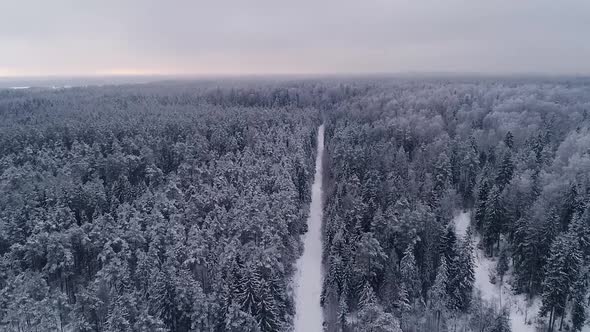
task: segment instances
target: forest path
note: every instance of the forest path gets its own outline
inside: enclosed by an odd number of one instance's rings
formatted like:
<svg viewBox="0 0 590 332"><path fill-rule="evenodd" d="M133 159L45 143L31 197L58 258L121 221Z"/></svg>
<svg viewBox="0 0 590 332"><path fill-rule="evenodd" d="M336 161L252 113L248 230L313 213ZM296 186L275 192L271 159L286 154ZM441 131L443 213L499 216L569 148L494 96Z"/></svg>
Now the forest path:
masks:
<svg viewBox="0 0 590 332"><path fill-rule="evenodd" d="M294 278L295 292L294 298L295 300L296 312L294 322L294 332L319 332L323 331L323 310L320 304L320 298L322 290L323 279L322 272L322 242L321 227L323 211L322 172L322 167L324 147L324 126L323 124L318 128L317 143L317 151L314 180L312 187L312 191L310 208L310 212L307 220L308 230L303 236L304 249L303 254L297 261L296 266L296 273Z"/></svg>
<svg viewBox="0 0 590 332"><path fill-rule="evenodd" d="M480 237L476 234L474 234L475 277L474 288L481 291L481 297L485 301L506 307L510 313L510 320L512 331L517 332L536 332L535 325L531 325L524 323L528 320L532 320L539 311L540 303L538 298L530 303L523 294L517 295L513 293L508 282L505 280L501 288L499 284L492 284L489 276L494 274L496 264L496 260L488 257L477 246L480 241ZM456 215L454 219L456 234L460 237L464 236L470 223L471 216L471 212L467 211Z"/></svg>

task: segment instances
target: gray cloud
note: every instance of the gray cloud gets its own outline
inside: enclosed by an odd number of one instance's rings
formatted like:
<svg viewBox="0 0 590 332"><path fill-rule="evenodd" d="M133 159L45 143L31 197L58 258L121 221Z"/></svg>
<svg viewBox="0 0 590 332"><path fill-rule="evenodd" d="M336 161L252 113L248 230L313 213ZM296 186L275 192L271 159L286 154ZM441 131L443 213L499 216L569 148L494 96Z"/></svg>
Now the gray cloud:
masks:
<svg viewBox="0 0 590 332"><path fill-rule="evenodd" d="M436 71L499 73L545 73L590 74L590 44L587 40L590 32L590 2L585 0L550 1L546 0L506 0L484 1L462 0L366 0L282 1L258 0L244 1L176 0L172 1L138 0L35 1L31 0L5 0L0 3L0 75L96 74L107 73L229 74L260 73L332 73Z"/></svg>

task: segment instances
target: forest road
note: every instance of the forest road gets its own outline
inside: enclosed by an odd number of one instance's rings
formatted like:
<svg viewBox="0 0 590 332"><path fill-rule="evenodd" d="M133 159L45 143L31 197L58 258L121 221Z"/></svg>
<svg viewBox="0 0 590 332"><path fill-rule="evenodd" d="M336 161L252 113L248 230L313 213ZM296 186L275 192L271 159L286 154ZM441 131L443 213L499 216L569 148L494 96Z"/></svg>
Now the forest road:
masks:
<svg viewBox="0 0 590 332"><path fill-rule="evenodd" d="M322 240L321 227L323 211L322 174L322 167L324 147L324 126L323 124L318 128L317 143L317 153L316 157L314 181L312 187L312 191L310 208L310 212L307 220L308 230L303 236L304 249L303 254L297 261L294 279L295 293L294 297L296 310L294 321L294 332L319 332L323 331L323 309L320 304L320 300L323 282L322 267Z"/></svg>

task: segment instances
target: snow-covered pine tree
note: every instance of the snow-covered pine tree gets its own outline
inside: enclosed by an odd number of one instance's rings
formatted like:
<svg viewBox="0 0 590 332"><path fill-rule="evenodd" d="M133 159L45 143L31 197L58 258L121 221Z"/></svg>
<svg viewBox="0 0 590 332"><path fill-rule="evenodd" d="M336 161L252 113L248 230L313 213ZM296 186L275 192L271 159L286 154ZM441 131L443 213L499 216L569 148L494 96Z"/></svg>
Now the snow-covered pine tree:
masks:
<svg viewBox="0 0 590 332"><path fill-rule="evenodd" d="M414 247L411 243L406 249L402 258L400 262L400 271L402 279L402 283L407 287L407 292L409 297L412 302L415 300L419 299L421 292L420 277L418 274L418 270L416 265L416 261L414 255Z"/></svg>
<svg viewBox="0 0 590 332"><path fill-rule="evenodd" d="M504 209L500 190L495 184L490 191L487 202L486 201L485 216L483 226L484 243L487 250L492 257L494 253L494 247L497 243L499 246L500 237L503 227Z"/></svg>
<svg viewBox="0 0 590 332"><path fill-rule="evenodd" d="M447 264L444 256L442 255L441 260L434 283L428 293L428 307L435 316L435 320L436 332L440 331L440 325L445 315L449 300L447 292L448 276Z"/></svg>
<svg viewBox="0 0 590 332"><path fill-rule="evenodd" d="M587 293L588 287L588 274L587 269L581 269L579 273L576 281L573 287L572 296L572 311L571 311L573 330L576 331L580 331L584 325L586 320L586 309L588 305Z"/></svg>
<svg viewBox="0 0 590 332"><path fill-rule="evenodd" d="M131 324L129 321L129 313L127 309L121 302L119 299L115 299L115 303L111 309L108 314L107 319L105 326L105 332L132 332Z"/></svg>
<svg viewBox="0 0 590 332"><path fill-rule="evenodd" d="M412 310L412 304L410 300L409 294L404 283L401 283L400 288L399 286L399 291L395 305L399 313L400 322L403 329L404 326L404 322L406 318L406 314Z"/></svg>
<svg viewBox="0 0 590 332"><path fill-rule="evenodd" d="M261 331L255 319L251 314L246 312L241 309L242 306L238 303L234 301L228 306L228 310L225 314L225 319L222 326L223 331L232 332L259 332Z"/></svg>
<svg viewBox="0 0 590 332"><path fill-rule="evenodd" d="M398 321L393 314L384 311L382 307L378 302L376 297L370 285L366 284L361 295L361 300L359 304L359 310L357 315L358 320L353 328L356 331L383 332L402 332Z"/></svg>
<svg viewBox="0 0 590 332"><path fill-rule="evenodd" d="M255 318L262 332L273 332L278 330L281 323L278 309L276 303L277 298L274 298L268 283L264 280L262 280L258 289L259 295L259 300L256 309Z"/></svg>
<svg viewBox="0 0 590 332"><path fill-rule="evenodd" d="M579 243L580 249L583 253L583 257L586 263L590 263L590 206L584 210L583 214L579 215L574 215L573 219L569 226L569 231L577 235Z"/></svg>
<svg viewBox="0 0 590 332"><path fill-rule="evenodd" d="M442 151L439 155L437 160L434 166L434 193L435 199L440 198L447 187L449 187L452 179L452 170L450 160L446 152L447 151Z"/></svg>
<svg viewBox="0 0 590 332"><path fill-rule="evenodd" d="M550 255L545 268L545 278L543 282L542 305L539 313L543 316L549 313L549 332L553 331L555 322L558 315L562 317L562 323L565 313L566 305L579 272L582 261L582 257L575 234L568 232L557 237L551 247Z"/></svg>
<svg viewBox="0 0 590 332"><path fill-rule="evenodd" d="M504 276L508 270L509 268L508 256L507 249L505 248L501 248L498 260L496 264L496 272L498 276L500 279L500 285L502 285Z"/></svg>
<svg viewBox="0 0 590 332"><path fill-rule="evenodd" d="M471 303L474 282L475 280L475 271L474 273L475 264L473 254L473 246L469 228L467 234L457 242L457 254L453 262L453 266L452 273L449 273L449 282L448 293L452 298L453 309L458 310L467 311Z"/></svg>
<svg viewBox="0 0 590 332"><path fill-rule="evenodd" d="M347 301L346 296L341 296L339 300L338 306L337 319L340 326L340 329L344 329L346 325L346 319L349 312L348 304Z"/></svg>
<svg viewBox="0 0 590 332"><path fill-rule="evenodd" d="M240 287L238 295L237 293L237 298L241 306L242 310L254 316L255 316L258 310L258 305L260 301L259 294L258 292L260 288L261 283L261 279L260 275L255 267L251 266L242 271L242 278L240 282Z"/></svg>
<svg viewBox="0 0 590 332"><path fill-rule="evenodd" d="M450 266L451 262L454 260L458 253L457 237L453 222L449 222L446 227L445 231L442 236L440 243L441 243L440 248L440 254L445 256L446 261L449 265L449 272L454 274L454 271L451 271L453 267Z"/></svg>
<svg viewBox="0 0 590 332"><path fill-rule="evenodd" d="M374 291L372 286L367 282L365 282L362 287L360 293L358 307L362 309L368 305L377 301L377 298Z"/></svg>
<svg viewBox="0 0 590 332"><path fill-rule="evenodd" d="M490 330L488 331L493 332L510 332L512 331L510 323L510 315L507 309L503 308L501 311L497 316Z"/></svg>
<svg viewBox="0 0 590 332"><path fill-rule="evenodd" d="M468 142L465 142L464 155L461 161L460 173L460 177L458 185L459 191L463 197L463 201L467 203L472 200L473 192L476 182L476 178L480 167L479 154L476 141L474 137L470 135Z"/></svg>
<svg viewBox="0 0 590 332"><path fill-rule="evenodd" d="M508 131L505 136L504 139L504 143L509 149L513 149L514 143L514 137L511 131Z"/></svg>
<svg viewBox="0 0 590 332"><path fill-rule="evenodd" d="M478 231L481 231L483 228L486 212L486 202L487 202L490 189L489 183L486 176L484 175L481 180L479 184L479 188L477 196L475 211L475 226Z"/></svg>
<svg viewBox="0 0 590 332"><path fill-rule="evenodd" d="M500 164L496 178L496 184L500 190L500 191L509 183L513 176L514 172L514 165L512 159L512 154L509 150L504 153L501 164Z"/></svg>

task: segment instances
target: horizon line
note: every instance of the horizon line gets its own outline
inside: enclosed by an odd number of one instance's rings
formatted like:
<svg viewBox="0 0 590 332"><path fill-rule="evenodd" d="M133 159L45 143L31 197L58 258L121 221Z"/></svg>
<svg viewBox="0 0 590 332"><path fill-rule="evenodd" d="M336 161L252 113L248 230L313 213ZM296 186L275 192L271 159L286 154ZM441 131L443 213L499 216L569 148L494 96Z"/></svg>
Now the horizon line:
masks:
<svg viewBox="0 0 590 332"><path fill-rule="evenodd" d="M68 74L55 74L39 75L31 74L17 75L0 75L0 80L19 80L17 79L29 80L72 79L89 78L93 79L108 78L167 78L190 79L231 78L253 78L276 77L382 77L409 76L468 77L549 77L590 78L590 73L550 72L498 72L494 73L490 72L479 71L399 71L397 72L314 72L291 73L287 72L267 73L261 72L239 73L147 73L90 73Z"/></svg>

